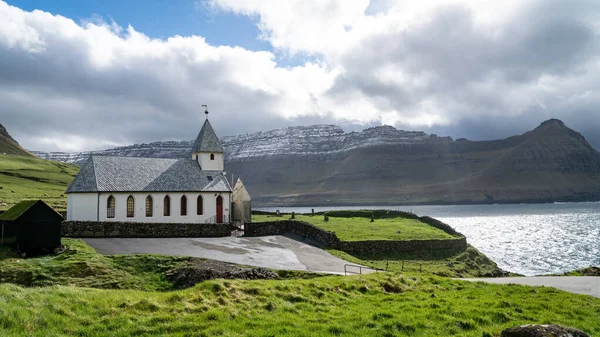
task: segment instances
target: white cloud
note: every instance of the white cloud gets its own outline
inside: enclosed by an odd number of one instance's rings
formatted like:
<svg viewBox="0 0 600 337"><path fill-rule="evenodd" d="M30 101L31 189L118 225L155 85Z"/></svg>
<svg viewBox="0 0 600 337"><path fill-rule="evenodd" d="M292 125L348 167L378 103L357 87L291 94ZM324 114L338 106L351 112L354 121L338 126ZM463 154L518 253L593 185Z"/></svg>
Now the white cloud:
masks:
<svg viewBox="0 0 600 337"><path fill-rule="evenodd" d="M27 12L0 1L0 118L12 134L28 148L60 150L101 148L113 144L194 137L201 120L201 104L209 103L213 123L222 135L276 128L295 123L325 122L374 124L383 123L414 129L424 129L442 134L439 130L461 136L490 138L503 122L502 129L516 133L523 130L523 123L536 123L554 116L583 131L600 127L600 119L594 112L600 97L599 26L600 4L590 0L579 0L567 3L558 0L496 1L440 0L420 1L364 0L307 0L273 1L251 0L206 0L196 6L251 16L274 51L254 51L236 47L210 45L200 36L177 36L154 40L130 27L125 28L96 19L78 25L71 19L39 11ZM277 55L307 57L312 61L292 67L279 66ZM477 130L468 127L474 124L481 127Z"/></svg>
<svg viewBox="0 0 600 337"><path fill-rule="evenodd" d="M257 17L263 36L281 53L319 55L324 62L340 71L335 84L320 100L320 108L330 110L335 117L363 121L380 120L413 127L429 127L437 125L450 125L461 119L507 116L516 118L529 112L532 106L544 106L547 112L568 119L577 111L559 109L560 104L553 96L558 91L568 90L589 91L590 87L584 85L568 89L563 86L570 82L592 85L586 78L600 79L597 66L600 29L597 24L600 5L593 1L579 1L567 4L561 1L513 0L480 1L458 0L398 1L385 0L369 1L318 0L276 1L206 0L214 8ZM542 82L551 77L558 80L551 91ZM577 69L592 69L591 74Z"/></svg>
<svg viewBox="0 0 600 337"><path fill-rule="evenodd" d="M150 38L130 27L124 30L117 26L101 22L87 22L80 26L69 19L38 11L26 12L0 1L0 99L4 102L0 111L3 122L23 145L35 149L78 150L157 139L192 138L199 131L201 103L210 103L213 121L227 134L265 127L276 127L286 118L319 113L315 99L331 86L337 71L325 65L308 63L303 66L288 68L278 67L271 52L251 51L238 47L212 46L199 36L184 37L176 36L163 40ZM56 137L56 128L61 129L64 136Z"/></svg>

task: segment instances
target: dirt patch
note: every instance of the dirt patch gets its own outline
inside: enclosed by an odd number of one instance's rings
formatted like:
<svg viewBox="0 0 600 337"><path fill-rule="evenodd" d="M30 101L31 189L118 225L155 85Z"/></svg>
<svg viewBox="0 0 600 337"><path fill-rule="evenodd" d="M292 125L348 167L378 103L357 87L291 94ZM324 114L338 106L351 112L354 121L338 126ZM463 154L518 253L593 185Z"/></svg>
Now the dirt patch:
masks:
<svg viewBox="0 0 600 337"><path fill-rule="evenodd" d="M186 288L191 287L198 283L208 280L215 279L244 279L248 280L259 279L275 279L279 278L278 274L268 269L259 267L249 267L220 261L199 259L192 259L190 262L181 267L171 270L166 273L166 278L177 288Z"/></svg>

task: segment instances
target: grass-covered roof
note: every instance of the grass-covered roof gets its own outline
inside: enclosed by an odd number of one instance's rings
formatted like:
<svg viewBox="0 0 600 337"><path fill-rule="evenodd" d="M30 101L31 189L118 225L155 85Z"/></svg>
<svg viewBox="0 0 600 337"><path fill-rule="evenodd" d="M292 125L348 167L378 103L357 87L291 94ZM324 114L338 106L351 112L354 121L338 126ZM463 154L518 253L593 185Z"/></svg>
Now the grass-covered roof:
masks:
<svg viewBox="0 0 600 337"><path fill-rule="evenodd" d="M12 208L11 208L0 215L0 221L13 221L20 217L23 214L37 202L40 200L24 200L14 205Z"/></svg>

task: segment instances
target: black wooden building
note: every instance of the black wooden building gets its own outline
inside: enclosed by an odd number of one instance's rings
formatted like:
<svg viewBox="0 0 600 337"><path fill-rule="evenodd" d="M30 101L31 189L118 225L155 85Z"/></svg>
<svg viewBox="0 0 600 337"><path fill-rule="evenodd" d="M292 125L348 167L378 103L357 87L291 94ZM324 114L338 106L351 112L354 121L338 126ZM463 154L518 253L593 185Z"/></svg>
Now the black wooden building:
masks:
<svg viewBox="0 0 600 337"><path fill-rule="evenodd" d="M1 230L0 245L7 246L11 246L21 251L28 251L48 249L52 249L61 246L61 222L65 219L60 214L41 200L26 200L20 202L5 212L0 215L0 222Z"/></svg>

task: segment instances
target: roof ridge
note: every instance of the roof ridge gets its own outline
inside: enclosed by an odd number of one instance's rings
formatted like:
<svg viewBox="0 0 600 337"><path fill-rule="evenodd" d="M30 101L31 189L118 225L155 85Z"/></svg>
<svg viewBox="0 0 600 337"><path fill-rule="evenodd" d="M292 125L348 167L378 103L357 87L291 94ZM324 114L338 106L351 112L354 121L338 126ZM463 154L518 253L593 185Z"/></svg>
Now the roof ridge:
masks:
<svg viewBox="0 0 600 337"><path fill-rule="evenodd" d="M94 179L94 184L96 188L96 191L98 191L100 190L98 186L98 179L96 173L94 157L92 155L91 159L92 163L91 167Z"/></svg>
<svg viewBox="0 0 600 337"><path fill-rule="evenodd" d="M134 159L132 160L139 159L162 160L168 160L175 161L183 159L189 159L187 158L171 158L155 157L151 157L131 156L123 156L125 155L118 156L103 154L92 154L94 155L90 155L90 157L111 158L128 159Z"/></svg>

